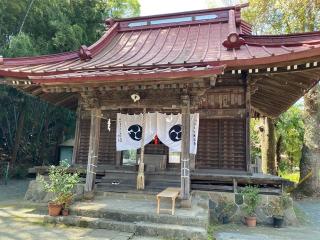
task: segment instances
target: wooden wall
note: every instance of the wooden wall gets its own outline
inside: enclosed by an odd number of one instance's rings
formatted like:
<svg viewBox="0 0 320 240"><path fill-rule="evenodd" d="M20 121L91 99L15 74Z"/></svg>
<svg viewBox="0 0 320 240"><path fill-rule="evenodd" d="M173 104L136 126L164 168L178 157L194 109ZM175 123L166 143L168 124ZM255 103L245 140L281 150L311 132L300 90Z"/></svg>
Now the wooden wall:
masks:
<svg viewBox="0 0 320 240"><path fill-rule="evenodd" d="M199 126L198 149L196 157L196 169L222 169L245 170L246 166L246 161L245 157L246 153L245 142L245 120L237 119L201 119Z"/></svg>
<svg viewBox="0 0 320 240"><path fill-rule="evenodd" d="M200 115L198 147L198 152L195 158L195 169L219 169L242 170L246 170L246 122L245 115L235 114L239 110L245 110L246 105L245 100L245 88L242 86L229 86L227 87L218 87L209 90L203 98L199 105L199 111L208 109L217 110L218 116ZM98 164L103 165L116 164L116 111L109 112L103 111L104 118L111 118L111 130L109 133L106 119L101 119L101 128ZM90 119L86 113L86 117L82 117L80 123L80 140L78 152L76 160L76 164L86 164L88 156L90 129ZM168 148L160 145L147 145L145 151L149 154L168 154Z"/></svg>
<svg viewBox="0 0 320 240"><path fill-rule="evenodd" d="M98 164L103 165L114 165L116 162L116 124L115 120L116 116L114 113L107 115L106 112L102 112L104 116L107 116L112 118L110 129L110 132L108 129L108 124L106 119L101 119L100 136L99 150L98 159ZM88 160L89 139L90 135L90 118L88 118L88 114L84 114L80 120L80 136L79 147L76 159L76 164L82 164L86 165Z"/></svg>
<svg viewBox="0 0 320 240"><path fill-rule="evenodd" d="M88 160L89 141L90 133L90 118L81 118L80 121L80 127L79 146L77 154L75 161L76 164L82 164L86 165Z"/></svg>

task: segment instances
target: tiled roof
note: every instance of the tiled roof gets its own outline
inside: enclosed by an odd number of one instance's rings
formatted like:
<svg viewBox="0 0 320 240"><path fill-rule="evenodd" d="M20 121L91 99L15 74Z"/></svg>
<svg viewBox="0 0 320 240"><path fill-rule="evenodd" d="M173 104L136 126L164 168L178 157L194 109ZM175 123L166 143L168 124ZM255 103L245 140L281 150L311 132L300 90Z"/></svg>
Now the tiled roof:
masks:
<svg viewBox="0 0 320 240"><path fill-rule="evenodd" d="M35 57L15 58L5 58L0 61L0 76L8 76L35 79L33 76L43 76L36 79L47 79L45 76L56 75L56 80L68 76L87 76L91 74L108 76L113 73L119 76L119 72L123 71L122 76L142 70L156 72L160 69L178 69L182 67L188 69L193 67L224 66L228 69L237 68L245 69L267 64L277 66L283 63L320 55L320 32L300 34L275 36L254 36L250 34L251 26L241 20L241 7L228 7L230 8L212 9L181 13L142 17L108 21L108 30L99 41L89 47L82 46L79 52L74 52ZM170 71L175 75L175 71Z"/></svg>

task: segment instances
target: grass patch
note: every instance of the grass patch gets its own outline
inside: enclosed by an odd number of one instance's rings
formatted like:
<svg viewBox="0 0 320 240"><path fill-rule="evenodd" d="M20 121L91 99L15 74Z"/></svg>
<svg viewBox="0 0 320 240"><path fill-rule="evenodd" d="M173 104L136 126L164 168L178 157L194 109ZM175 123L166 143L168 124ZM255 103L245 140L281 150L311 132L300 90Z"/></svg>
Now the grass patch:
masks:
<svg viewBox="0 0 320 240"><path fill-rule="evenodd" d="M283 172L279 175L283 178L296 183L299 183L300 177L300 172Z"/></svg>
<svg viewBox="0 0 320 240"><path fill-rule="evenodd" d="M214 233L215 233L218 227L217 225L211 224L210 224L207 229L207 240L216 240L215 236L214 238Z"/></svg>

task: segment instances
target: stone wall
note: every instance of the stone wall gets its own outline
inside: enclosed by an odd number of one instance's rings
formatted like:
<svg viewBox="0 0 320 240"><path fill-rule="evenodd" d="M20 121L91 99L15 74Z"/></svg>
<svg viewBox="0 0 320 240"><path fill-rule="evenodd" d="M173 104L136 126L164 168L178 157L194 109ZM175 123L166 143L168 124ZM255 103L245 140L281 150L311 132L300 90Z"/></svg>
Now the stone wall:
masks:
<svg viewBox="0 0 320 240"><path fill-rule="evenodd" d="M24 199L29 201L41 203L45 203L49 202L52 198L52 193L48 193L45 191L44 190L38 180L38 176L35 180L31 180L30 182L26 193ZM84 194L84 184L77 184L76 188L74 190L74 199L76 200L78 199L82 199Z"/></svg>
<svg viewBox="0 0 320 240"><path fill-rule="evenodd" d="M193 201L197 201L198 204L204 207L209 209L209 219L211 223L221 222L224 214L224 209L228 208L228 216L230 221L234 223L243 223L245 214L244 209L245 205L242 193L216 192L194 191L193 194ZM261 195L261 202L257 209L257 223L267 225L272 224L274 212L273 211L272 202L278 200L276 199L280 197L276 195ZM284 209L285 225L297 225L298 221L294 212L292 198L290 203L287 209Z"/></svg>

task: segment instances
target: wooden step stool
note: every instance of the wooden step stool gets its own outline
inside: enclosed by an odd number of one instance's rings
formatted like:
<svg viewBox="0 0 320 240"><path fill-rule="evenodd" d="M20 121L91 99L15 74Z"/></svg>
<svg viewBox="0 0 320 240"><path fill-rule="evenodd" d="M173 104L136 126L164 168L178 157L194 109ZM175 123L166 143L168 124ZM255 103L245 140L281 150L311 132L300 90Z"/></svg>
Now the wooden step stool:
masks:
<svg viewBox="0 0 320 240"><path fill-rule="evenodd" d="M177 197L179 196L180 192L180 188L177 188L169 187L167 188L158 194L157 195L157 214L161 213L160 212L160 210L171 211L172 215L174 215L175 211L175 202ZM171 198L172 200L172 208L170 209L160 209L160 204L161 198Z"/></svg>

